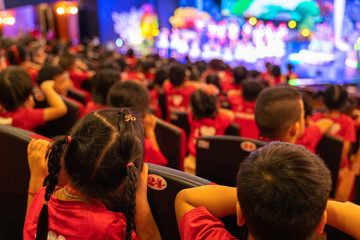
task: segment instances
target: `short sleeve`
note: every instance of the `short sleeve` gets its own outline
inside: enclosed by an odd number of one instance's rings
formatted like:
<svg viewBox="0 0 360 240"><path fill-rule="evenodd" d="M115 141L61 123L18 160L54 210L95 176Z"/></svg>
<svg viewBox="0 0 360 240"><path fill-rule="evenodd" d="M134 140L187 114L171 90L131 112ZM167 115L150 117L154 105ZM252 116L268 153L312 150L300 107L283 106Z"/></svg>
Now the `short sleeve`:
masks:
<svg viewBox="0 0 360 240"><path fill-rule="evenodd" d="M113 240L123 240L125 239L126 229L126 222L124 222L124 220L120 218L118 218L112 222L109 227L104 237L104 239ZM135 231L133 229L132 234L132 240L140 240L136 235Z"/></svg>
<svg viewBox="0 0 360 240"><path fill-rule="evenodd" d="M145 139L144 148L145 148L144 157L144 161L148 163L151 163L159 165L166 166L168 163L167 159L165 157L160 150L156 150L153 145L151 141L149 139Z"/></svg>
<svg viewBox="0 0 360 240"><path fill-rule="evenodd" d="M180 235L182 240L210 240L217 239L228 240L232 240L237 239L231 235L225 228L223 223L218 219L211 215L205 207L198 207L186 213L181 219L179 223L179 227Z"/></svg>
<svg viewBox="0 0 360 240"><path fill-rule="evenodd" d="M353 122L350 117L346 116L343 117L346 117L346 124L343 125L344 129L344 133L343 137L344 141L348 141L352 142L352 143L356 141L356 135L355 124L354 126Z"/></svg>
<svg viewBox="0 0 360 240"><path fill-rule="evenodd" d="M296 143L299 145L303 145L304 146L309 150L314 153L318 144L322 137L322 133L320 129L317 125L313 125L309 127L306 127L303 134L300 138Z"/></svg>

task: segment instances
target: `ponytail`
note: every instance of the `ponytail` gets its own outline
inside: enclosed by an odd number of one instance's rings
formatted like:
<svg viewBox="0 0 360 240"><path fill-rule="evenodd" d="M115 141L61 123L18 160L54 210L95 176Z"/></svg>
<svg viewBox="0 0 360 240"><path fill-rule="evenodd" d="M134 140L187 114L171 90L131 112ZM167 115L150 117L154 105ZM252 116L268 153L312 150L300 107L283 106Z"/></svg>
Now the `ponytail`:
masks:
<svg viewBox="0 0 360 240"><path fill-rule="evenodd" d="M123 190L126 199L127 205L127 206L124 213L126 220L127 225L126 226L126 233L125 240L130 240L132 237L132 231L134 228L134 223L136 195L137 184L138 176L138 172L136 167L132 164L128 164L127 167L127 175L124 186L124 192Z"/></svg>

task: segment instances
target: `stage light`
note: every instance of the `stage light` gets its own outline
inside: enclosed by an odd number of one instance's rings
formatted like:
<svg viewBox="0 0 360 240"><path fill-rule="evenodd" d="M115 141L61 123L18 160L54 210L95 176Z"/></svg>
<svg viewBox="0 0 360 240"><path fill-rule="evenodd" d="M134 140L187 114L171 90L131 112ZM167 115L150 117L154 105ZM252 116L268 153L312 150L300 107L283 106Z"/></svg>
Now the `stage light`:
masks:
<svg viewBox="0 0 360 240"><path fill-rule="evenodd" d="M10 26L15 24L15 18L13 17L9 17L7 20L7 24L10 25Z"/></svg>
<svg viewBox="0 0 360 240"><path fill-rule="evenodd" d="M310 30L308 29L303 29L301 33L303 37L309 37L310 33Z"/></svg>
<svg viewBox="0 0 360 240"><path fill-rule="evenodd" d="M78 8L74 6L70 8L69 12L74 15L78 13Z"/></svg>
<svg viewBox="0 0 360 240"><path fill-rule="evenodd" d="M297 25L297 23L293 20L289 21L288 24L289 28L294 29Z"/></svg>
<svg viewBox="0 0 360 240"><path fill-rule="evenodd" d="M358 43L357 42L354 46L354 48L357 52L358 51L360 50L360 44Z"/></svg>
<svg viewBox="0 0 360 240"><path fill-rule="evenodd" d="M58 13L56 14L63 15L65 13L65 9L63 7L59 7L60 8L57 8L56 12Z"/></svg>
<svg viewBox="0 0 360 240"><path fill-rule="evenodd" d="M123 40L119 38L118 38L115 43L116 43L116 46L120 48L121 47L123 46Z"/></svg>
<svg viewBox="0 0 360 240"><path fill-rule="evenodd" d="M158 29L157 29L153 29L152 32L152 36L156 37L157 35L158 37L159 31Z"/></svg>
<svg viewBox="0 0 360 240"><path fill-rule="evenodd" d="M357 41L358 44L360 44L360 38L358 38Z"/></svg>
<svg viewBox="0 0 360 240"><path fill-rule="evenodd" d="M256 25L257 21L258 20L254 17L252 17L249 19L249 23L252 25Z"/></svg>

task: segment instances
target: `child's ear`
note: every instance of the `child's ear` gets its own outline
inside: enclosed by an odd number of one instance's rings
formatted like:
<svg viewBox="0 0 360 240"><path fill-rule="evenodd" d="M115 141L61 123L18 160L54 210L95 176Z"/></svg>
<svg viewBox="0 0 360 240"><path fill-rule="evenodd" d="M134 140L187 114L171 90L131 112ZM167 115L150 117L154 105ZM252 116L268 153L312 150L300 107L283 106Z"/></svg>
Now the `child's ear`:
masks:
<svg viewBox="0 0 360 240"><path fill-rule="evenodd" d="M316 229L316 233L320 234L321 235L323 233L325 225L326 225L327 219L327 213L325 210L324 213Z"/></svg>
<svg viewBox="0 0 360 240"><path fill-rule="evenodd" d="M245 219L243 217L241 208L239 202L237 202L236 207L237 223L238 226L243 226L245 223Z"/></svg>

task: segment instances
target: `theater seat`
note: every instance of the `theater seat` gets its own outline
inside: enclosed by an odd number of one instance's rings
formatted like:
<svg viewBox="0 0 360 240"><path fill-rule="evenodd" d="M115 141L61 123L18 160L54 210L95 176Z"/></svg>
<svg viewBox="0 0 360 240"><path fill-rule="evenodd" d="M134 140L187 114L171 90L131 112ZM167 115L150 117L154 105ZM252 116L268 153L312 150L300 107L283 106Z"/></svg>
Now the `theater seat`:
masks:
<svg viewBox="0 0 360 240"><path fill-rule="evenodd" d="M327 166L331 172L332 178L332 189L330 193L330 198L334 198L337 182L340 164L341 156L342 151L343 141L338 138L325 134L320 141L316 149L316 153L322 158Z"/></svg>
<svg viewBox="0 0 360 240"><path fill-rule="evenodd" d="M158 103L162 113L162 117L164 121L165 120L167 119L167 114L166 101L166 97L164 92L162 88L160 88L159 91L158 99Z"/></svg>
<svg viewBox="0 0 360 240"><path fill-rule="evenodd" d="M86 105L87 101L86 102L86 97L84 93L84 92L79 91L74 89L68 89L67 95L68 97L73 99L79 102L84 105Z"/></svg>
<svg viewBox="0 0 360 240"><path fill-rule="evenodd" d="M27 199L27 192L30 175L27 159L27 146L31 139L32 138L45 138L32 132L10 126L0 125L0 195L0 239L22 239L22 230L25 218Z"/></svg>
<svg viewBox="0 0 360 240"><path fill-rule="evenodd" d="M253 151L260 147L264 146L266 143L261 141L245 138L233 136L210 136L206 137L199 137L197 141L196 164L196 175L204 178L218 184L230 186L236 186L236 176L240 163Z"/></svg>
<svg viewBox="0 0 360 240"><path fill-rule="evenodd" d="M175 125L181 128L185 131L187 139L188 139L190 131L190 127L188 119L188 113L186 112L181 112L173 111L175 112L171 112L170 117L170 122Z"/></svg>
<svg viewBox="0 0 360 240"><path fill-rule="evenodd" d="M224 135L236 136L240 136L240 132L241 130L240 126L235 123L231 123L230 125L225 131Z"/></svg>
<svg viewBox="0 0 360 240"><path fill-rule="evenodd" d="M168 165L166 166L176 169L183 170L183 161L185 157L186 153L186 135L184 131L180 128L176 126L166 122L164 120L158 119L155 130L156 137L161 151L168 161Z"/></svg>
<svg viewBox="0 0 360 240"><path fill-rule="evenodd" d="M204 179L181 171L153 164L148 164L149 168L148 187L148 199L153 215L163 239L180 240L179 232L175 214L174 204L175 198L178 192L183 189L188 188L206 185L210 184L210 181ZM236 226L236 218L234 214L224 219L226 228L238 239L246 240L247 232L246 228L240 228Z"/></svg>

